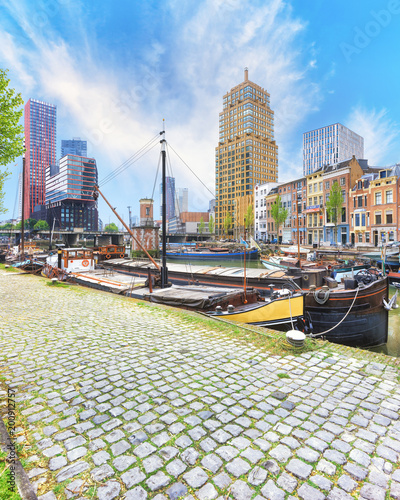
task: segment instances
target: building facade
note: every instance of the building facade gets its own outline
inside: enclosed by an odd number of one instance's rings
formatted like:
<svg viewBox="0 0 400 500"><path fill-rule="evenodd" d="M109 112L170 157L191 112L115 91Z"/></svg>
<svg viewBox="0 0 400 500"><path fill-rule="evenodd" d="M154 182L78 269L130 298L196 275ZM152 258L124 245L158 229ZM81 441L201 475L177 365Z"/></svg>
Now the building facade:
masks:
<svg viewBox="0 0 400 500"><path fill-rule="evenodd" d="M276 187L278 183L270 182L259 185L257 184L254 189L254 236L256 240L266 242L268 239L267 222L267 218L266 197L272 188Z"/></svg>
<svg viewBox="0 0 400 500"><path fill-rule="evenodd" d="M29 99L24 108L25 156L24 193L24 218L35 217L34 212L38 213L45 207L46 199L46 170L50 164L56 164L56 106L32 98Z"/></svg>
<svg viewBox="0 0 400 500"><path fill-rule="evenodd" d="M223 109L219 116L219 141L216 150L215 166L216 190L215 225L217 235L222 235L224 231L224 221L228 213L232 216L233 228L238 224L235 199L242 197L252 195L256 184L263 184L267 182L276 182L278 177L278 149L274 137L274 113L270 106L270 95L261 87L248 79L248 71L246 67L243 82L233 88L223 96Z"/></svg>
<svg viewBox="0 0 400 500"><path fill-rule="evenodd" d="M357 158L364 158L364 139L354 132L339 123L331 125L303 133L303 173L305 176L314 172L325 165L330 165L339 163L345 160L350 159L353 155Z"/></svg>
<svg viewBox="0 0 400 500"><path fill-rule="evenodd" d="M64 157L66 155L74 155L78 156L87 157L87 141L82 140L78 137L76 137L71 140L61 140L61 157Z"/></svg>
<svg viewBox="0 0 400 500"><path fill-rule="evenodd" d="M56 164L49 166L46 170L46 218L51 228L54 220L54 227L58 229L67 230L73 230L77 227L87 231L98 231L98 215L97 202L92 197L94 187L98 182L97 168L95 159L71 155L66 155Z"/></svg>

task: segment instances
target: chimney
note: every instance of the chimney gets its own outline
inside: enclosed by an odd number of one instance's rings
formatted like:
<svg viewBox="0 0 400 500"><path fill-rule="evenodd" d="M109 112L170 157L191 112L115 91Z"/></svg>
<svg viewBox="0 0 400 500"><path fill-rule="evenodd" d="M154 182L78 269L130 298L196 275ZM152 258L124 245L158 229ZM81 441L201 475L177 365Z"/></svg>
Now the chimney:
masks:
<svg viewBox="0 0 400 500"><path fill-rule="evenodd" d="M247 83L248 79L248 69L246 66L244 69L244 81L246 81Z"/></svg>

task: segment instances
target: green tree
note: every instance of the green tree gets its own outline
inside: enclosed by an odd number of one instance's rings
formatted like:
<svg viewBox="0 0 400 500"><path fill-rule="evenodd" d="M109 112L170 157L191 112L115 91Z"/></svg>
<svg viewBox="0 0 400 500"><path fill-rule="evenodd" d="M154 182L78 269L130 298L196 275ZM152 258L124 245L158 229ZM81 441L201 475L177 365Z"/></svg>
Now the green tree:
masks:
<svg viewBox="0 0 400 500"><path fill-rule="evenodd" d="M24 153L23 140L23 127L19 125L19 121L22 116L23 111L22 107L24 102L20 94L16 93L14 89L8 87L10 81L7 77L7 70L0 69L0 166L5 166ZM5 181L9 174L7 170L0 172L0 214L6 211L3 205L4 193L3 187Z"/></svg>
<svg viewBox="0 0 400 500"><path fill-rule="evenodd" d="M271 215L275 222L276 227L277 231L277 240L279 244L279 232L280 226L284 223L288 216L288 209L284 208L282 204L280 195L278 195L275 201L271 206Z"/></svg>
<svg viewBox="0 0 400 500"><path fill-rule="evenodd" d="M7 223L1 226L0 227L1 230L13 229L14 227L12 223Z"/></svg>
<svg viewBox="0 0 400 500"><path fill-rule="evenodd" d="M247 208L245 216L245 226L250 235L252 235L252 230L254 222L254 218L253 205L250 204Z"/></svg>
<svg viewBox="0 0 400 500"><path fill-rule="evenodd" d="M203 217L201 217L200 220L198 227L199 234L202 234L205 228L205 225Z"/></svg>
<svg viewBox="0 0 400 500"><path fill-rule="evenodd" d="M232 222L232 218L230 213L228 212L223 222L225 235L228 236L229 230L231 228Z"/></svg>
<svg viewBox="0 0 400 500"><path fill-rule="evenodd" d="M329 198L326 203L326 209L329 219L334 225L334 242L337 242L337 226L341 215L343 202L343 197L341 189L337 181L332 184L329 194Z"/></svg>
<svg viewBox="0 0 400 500"><path fill-rule="evenodd" d="M37 220L32 218L31 218L24 220L24 228L27 229L33 229L35 225L37 222ZM16 224L15 229L21 229L22 225L22 221L21 221Z"/></svg>
<svg viewBox="0 0 400 500"><path fill-rule="evenodd" d="M212 234L214 233L215 227L214 219L212 215L210 215L208 225L209 233Z"/></svg>
<svg viewBox="0 0 400 500"><path fill-rule="evenodd" d="M33 229L36 230L40 231L41 230L47 230L49 229L49 225L47 222L43 220L39 220L34 226Z"/></svg>
<svg viewBox="0 0 400 500"><path fill-rule="evenodd" d="M107 232L118 232L119 230L116 224L114 223L109 223L111 224L107 224L104 229Z"/></svg>

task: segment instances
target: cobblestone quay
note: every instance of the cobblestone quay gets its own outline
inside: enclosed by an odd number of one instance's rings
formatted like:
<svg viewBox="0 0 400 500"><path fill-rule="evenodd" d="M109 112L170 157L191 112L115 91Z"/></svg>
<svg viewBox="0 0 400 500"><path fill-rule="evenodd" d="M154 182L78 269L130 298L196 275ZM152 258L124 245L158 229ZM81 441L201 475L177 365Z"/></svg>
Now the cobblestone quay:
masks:
<svg viewBox="0 0 400 500"><path fill-rule="evenodd" d="M46 279L0 271L1 371L6 384L16 390L21 427L28 429L17 438L30 458L25 468L41 500L85 498L141 500L146 499L238 499L267 499L342 500L358 498L373 500L400 499L400 393L397 368L376 362L373 357L357 359L351 350L322 349L297 356L274 355L207 322L182 312L146 305L121 297L76 287L47 286Z"/></svg>

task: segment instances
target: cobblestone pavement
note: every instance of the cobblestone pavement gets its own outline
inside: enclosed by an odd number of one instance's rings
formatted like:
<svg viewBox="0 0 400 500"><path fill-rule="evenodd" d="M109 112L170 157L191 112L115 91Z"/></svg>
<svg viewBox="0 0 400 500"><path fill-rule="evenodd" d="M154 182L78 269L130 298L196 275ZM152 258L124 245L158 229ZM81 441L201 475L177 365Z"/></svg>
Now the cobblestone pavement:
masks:
<svg viewBox="0 0 400 500"><path fill-rule="evenodd" d="M140 499L269 499L340 500L362 498L371 500L400 499L400 391L395 368L369 361L360 361L342 354L316 351L298 356L273 356L179 312L139 304L130 300L85 289L49 287L43 279L0 271L0 364L10 386L17 389L19 410L27 420L30 435L18 439L27 446L32 438L29 463L26 470L41 500L60 498Z"/></svg>

